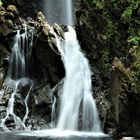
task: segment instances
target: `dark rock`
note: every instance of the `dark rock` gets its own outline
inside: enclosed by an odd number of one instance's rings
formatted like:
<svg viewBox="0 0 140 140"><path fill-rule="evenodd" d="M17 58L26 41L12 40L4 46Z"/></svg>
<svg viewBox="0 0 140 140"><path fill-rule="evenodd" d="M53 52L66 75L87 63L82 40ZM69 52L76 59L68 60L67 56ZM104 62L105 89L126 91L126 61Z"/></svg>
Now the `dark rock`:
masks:
<svg viewBox="0 0 140 140"><path fill-rule="evenodd" d="M39 104L46 103L46 104L50 104L52 99L51 90L49 86L46 86L42 87L35 92L34 95L35 100L35 104L39 106Z"/></svg>
<svg viewBox="0 0 140 140"><path fill-rule="evenodd" d="M14 30L8 34L7 37L10 38L14 37L17 33L17 32L18 31Z"/></svg>
<svg viewBox="0 0 140 140"><path fill-rule="evenodd" d="M43 25L47 23L47 22L45 17L42 12L38 12L36 20L41 26L45 26Z"/></svg>
<svg viewBox="0 0 140 140"><path fill-rule="evenodd" d="M55 23L53 26L53 28L57 35L64 39L64 32L61 27L61 26ZM65 28L66 27L62 28L65 29Z"/></svg>
<svg viewBox="0 0 140 140"><path fill-rule="evenodd" d="M17 92L19 94L25 99L29 91L33 86L33 83L30 79L24 78L22 79L21 79L18 85Z"/></svg>
<svg viewBox="0 0 140 140"><path fill-rule="evenodd" d="M6 10L9 12L13 13L16 19L19 15L19 14L15 5L9 5Z"/></svg>
<svg viewBox="0 0 140 140"><path fill-rule="evenodd" d="M15 5L17 8L20 14L21 15L23 15L21 16L26 18L29 17L33 17L31 18L35 17L36 13L37 12L42 10L43 8L43 0L39 1L34 2L36 1L21 0L10 0L6 1L4 0L3 3L4 7L7 7L7 5Z"/></svg>
<svg viewBox="0 0 140 140"><path fill-rule="evenodd" d="M20 6L23 6L24 5L24 1L22 0L17 0L17 4Z"/></svg>
<svg viewBox="0 0 140 140"><path fill-rule="evenodd" d="M4 69L0 68L0 88L1 90L4 82L5 74Z"/></svg>
<svg viewBox="0 0 140 140"><path fill-rule="evenodd" d="M5 125L10 125L8 124L14 123L14 119L13 115L10 114L7 119L5 123Z"/></svg>
<svg viewBox="0 0 140 140"><path fill-rule="evenodd" d="M8 20L8 19L13 20L14 19L14 15L12 13L8 12L7 11L4 15L5 19Z"/></svg>
<svg viewBox="0 0 140 140"><path fill-rule="evenodd" d="M4 7L0 6L0 11L5 11Z"/></svg>
<svg viewBox="0 0 140 140"><path fill-rule="evenodd" d="M35 26L35 22L32 18L28 17L27 18L27 24L29 24L29 26L34 27Z"/></svg>

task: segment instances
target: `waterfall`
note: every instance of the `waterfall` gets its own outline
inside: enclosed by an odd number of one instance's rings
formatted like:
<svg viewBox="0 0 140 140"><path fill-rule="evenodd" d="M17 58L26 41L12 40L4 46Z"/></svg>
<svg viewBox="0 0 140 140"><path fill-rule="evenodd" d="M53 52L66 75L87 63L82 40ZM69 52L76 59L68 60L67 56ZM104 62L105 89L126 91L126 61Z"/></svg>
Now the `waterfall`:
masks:
<svg viewBox="0 0 140 140"><path fill-rule="evenodd" d="M33 29L30 30L31 34L28 34L29 31L27 31L27 25L22 25L24 26L23 29L22 34L20 30L18 30L16 36L15 36L12 50L12 54L10 59L8 71L8 75L7 78L10 79L19 79L23 77L26 77L28 73L27 64L28 66L29 61L29 57L31 54L32 45L33 37ZM29 39L30 36L30 41Z"/></svg>
<svg viewBox="0 0 140 140"><path fill-rule="evenodd" d="M61 42L57 36L54 32L57 42L57 47L60 52L62 60L63 61L66 73L63 86L62 91L60 98L60 110L58 119L57 128L63 130L79 130L80 128L84 131L88 131L101 132L100 122L99 119L95 101L93 97L92 96L92 91L91 93L92 88L91 81L91 73L87 58L83 54L80 49L80 46L77 40L76 35L76 34L73 28L69 26L69 28L68 26L69 31L65 33L65 42ZM50 23L55 23L53 22L62 23L68 25L73 25L72 2L72 0L47 0L45 4L46 13L47 19ZM54 115L54 112L55 108L54 107L56 100L54 100L52 116Z"/></svg>
<svg viewBox="0 0 140 140"><path fill-rule="evenodd" d="M53 30L53 33L56 38L57 46L61 56L64 65L65 71L65 77L63 81L63 85L58 92L60 93L59 96L60 102L58 118L55 118L58 116L55 114L56 110L55 106L58 102L56 97L52 95L52 99L54 102L52 106L52 110L51 119L53 120L51 124L52 128L57 121L56 128L54 132L58 132L62 130L78 131L89 132L101 132L100 122L96 105L95 101L92 94L91 73L88 61L84 54L82 52L76 36L75 30L70 26L68 26L68 31L64 35L65 40L61 40ZM20 30L18 30L14 40L11 57L9 63L8 74L5 82L7 87L14 89L10 94L6 111L6 115L4 119L2 119L1 126L7 131L10 129L6 126L6 122L9 118L13 121L16 130L26 129L25 123L28 117L29 111L28 104L29 94L33 87L33 83L31 79L29 79L29 65L30 57L32 49L33 35L33 29L28 29L27 25L23 25L23 28ZM64 1L63 0L59 0L59 5L55 7L51 6L58 0L48 0L47 3L49 12L48 19L51 22L55 22L56 19L53 19L49 11L54 12L51 7L64 11L60 14L65 14L65 16L61 15L62 18L60 22L64 24L71 25L73 24L72 9L72 0L68 0ZM29 87L30 87L28 91L25 95L23 101L25 110L21 117L16 114L15 107L16 99L19 95L19 88L25 80L30 83ZM58 14L58 11L55 11L55 14ZM53 93L54 88L50 93ZM55 15L59 18L60 16Z"/></svg>
<svg viewBox="0 0 140 140"><path fill-rule="evenodd" d="M65 42L61 42L56 36L58 49L60 51L63 63L65 68L66 74L62 91L60 98L60 109L58 121L57 128L63 130L79 130L79 127L81 127L83 131L88 131L101 132L100 123L98 116L98 112L96 106L95 100L92 96L91 87L92 87L91 82L91 73L87 58L83 54L80 49L80 46L76 38L76 34L73 28L69 26L68 29L69 31L65 33Z"/></svg>
<svg viewBox="0 0 140 140"><path fill-rule="evenodd" d="M69 25L73 25L73 16L72 11L73 13L72 6L72 0L44 0L44 8L45 14L49 23L51 24L56 23Z"/></svg>
<svg viewBox="0 0 140 140"><path fill-rule="evenodd" d="M27 100L28 101L29 94L33 86L32 80L28 79L28 69L29 61L32 49L33 35L33 28L29 29L28 30L27 25L23 25L23 28L20 30L18 30L16 35L14 38L12 53L9 61L9 65L8 72L5 83L6 87L4 88L10 89L8 88L12 89L10 97L6 111L6 116L3 120L2 118L1 126L5 131L9 131L8 127L6 127L6 121L10 118L14 121L16 129L16 130L21 129L26 129L25 122L28 116L28 114L29 112ZM15 108L14 106L16 98L19 96L19 88L23 82L28 82L28 83L30 87L28 91L29 92L25 94L26 96L24 100L25 108L25 114L23 117L23 119L16 115L15 112Z"/></svg>

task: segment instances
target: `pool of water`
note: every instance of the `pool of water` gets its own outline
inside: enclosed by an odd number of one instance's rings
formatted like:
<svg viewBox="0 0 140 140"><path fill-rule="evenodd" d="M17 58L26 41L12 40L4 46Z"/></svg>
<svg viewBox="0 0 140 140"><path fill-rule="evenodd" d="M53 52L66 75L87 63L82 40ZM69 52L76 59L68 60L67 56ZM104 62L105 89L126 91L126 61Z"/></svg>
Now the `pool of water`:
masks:
<svg viewBox="0 0 140 140"><path fill-rule="evenodd" d="M113 138L111 138L111 137L100 132L100 133L83 132L73 131L62 131L54 129L55 130L44 130L34 131L18 132L12 132L0 133L0 140L113 140Z"/></svg>
<svg viewBox="0 0 140 140"><path fill-rule="evenodd" d="M31 131L27 131L11 132L0 132L0 140L117 140L117 139L103 133L99 132L100 133L87 132L71 131L63 131L55 129L50 129L52 130L45 130ZM124 137L122 138L118 140L139 140L132 137Z"/></svg>

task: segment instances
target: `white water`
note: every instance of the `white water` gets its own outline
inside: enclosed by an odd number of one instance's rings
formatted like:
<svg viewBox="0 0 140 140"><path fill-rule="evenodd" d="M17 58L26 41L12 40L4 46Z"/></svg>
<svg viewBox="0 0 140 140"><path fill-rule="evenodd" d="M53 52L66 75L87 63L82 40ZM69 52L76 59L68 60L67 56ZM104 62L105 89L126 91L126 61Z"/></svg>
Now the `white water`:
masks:
<svg viewBox="0 0 140 140"><path fill-rule="evenodd" d="M62 137L62 140L65 138L69 139L70 138L74 139L72 140L76 140L76 138L75 137L80 137L83 140L85 139L83 138L94 138L92 139L100 138L104 138L109 136L104 134L105 133L98 132L94 133L96 132L88 132L82 131L84 132L78 131L64 130L54 129L50 129L48 130L41 130L33 131L25 132L17 133L17 135L29 136L42 137L55 138L59 138L61 139ZM74 137L75 138L71 138L73 137L74 135Z"/></svg>
<svg viewBox="0 0 140 140"><path fill-rule="evenodd" d="M13 82L15 86L14 88L15 88L13 93L11 95L10 100L9 98L7 109L6 116L3 120L2 118L1 127L3 127L5 131L8 131L9 130L5 125L6 120L10 117L13 117L13 119L16 125L16 129L18 129L22 127L23 128L25 128L25 126L21 119L17 116L14 114L14 107L15 97L17 92L18 86L20 81L12 81L12 80L9 82Z"/></svg>
<svg viewBox="0 0 140 140"><path fill-rule="evenodd" d="M49 23L50 24L56 23L60 24L73 25L73 16L72 12L73 14L72 9L72 0L44 0L44 7L45 13L47 20Z"/></svg>
<svg viewBox="0 0 140 140"><path fill-rule="evenodd" d="M31 52L33 37L33 30L32 28L31 35L31 40L30 42L28 38L27 25L22 25L24 26L23 30L25 30L24 33L20 33L20 30L18 30L16 35L14 39L14 43L12 51L12 55L10 59L9 69L8 70L8 74L7 78L12 79L19 79L23 77L27 76L27 66ZM25 66L26 64L26 68Z"/></svg>
<svg viewBox="0 0 140 140"><path fill-rule="evenodd" d="M10 96L10 97L6 111L6 116L3 120L2 118L1 126L5 131L9 131L8 126L7 128L5 124L7 120L10 117L12 117L16 127L15 129L17 130L20 129L26 129L25 123L28 116L29 111L27 102L28 100L29 95L33 85L31 83L31 86L24 100L25 106L25 114L23 118L23 120L14 113L14 109L15 97L18 96L18 88L19 84L23 82L24 80L28 80L29 79L25 77L28 75L28 69L26 65L27 65L29 60L29 56L31 55L31 50L33 38L33 29L31 29L31 33L30 37L31 39L29 42L29 37L26 24L23 29L25 31L22 33L20 33L20 30L18 30L16 36L15 36L13 45L12 52L9 64L8 73L5 83L6 84L6 88L9 89L9 88L13 90L13 91Z"/></svg>
<svg viewBox="0 0 140 140"><path fill-rule="evenodd" d="M27 95L24 100L25 105L26 109L26 112L22 122L25 124L26 121L28 116L29 112L27 101L28 101L29 95L32 89L33 85L34 84L32 84L29 90Z"/></svg>
<svg viewBox="0 0 140 140"><path fill-rule="evenodd" d="M83 54L80 49L80 46L77 40L75 31L72 27L68 27L69 31L65 33L65 42L62 43L57 37L57 42L58 50L60 51L61 55L64 65L66 73L66 74L62 91L60 99L60 109L58 121L57 128L61 130L74 130L74 131L79 129L79 126L84 131L86 131L101 132L100 123L96 106L95 101L92 96L91 87L91 74L90 69L87 58ZM80 115L80 111L82 112Z"/></svg>

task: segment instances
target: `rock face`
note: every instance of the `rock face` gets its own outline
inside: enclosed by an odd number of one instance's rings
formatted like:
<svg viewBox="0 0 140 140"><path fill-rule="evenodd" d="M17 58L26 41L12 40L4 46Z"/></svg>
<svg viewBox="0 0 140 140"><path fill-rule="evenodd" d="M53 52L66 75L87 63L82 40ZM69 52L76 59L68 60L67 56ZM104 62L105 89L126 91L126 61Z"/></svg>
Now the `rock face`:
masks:
<svg viewBox="0 0 140 140"><path fill-rule="evenodd" d="M124 0L120 1L114 0L116 1L93 1L79 0L77 3L77 10L76 14L77 22L76 28L79 40L83 50L85 51L86 55L89 59L93 74L92 77L93 81L93 87L94 93L97 98L98 107L100 111L100 115L104 123L104 132L123 135L131 134L129 135L139 135L139 129L140 124L139 117L139 112L137 109L140 105L138 102L140 99L139 81L136 80L140 75L138 71L140 70L140 66L137 58L140 54L139 43L139 38L138 31L140 27L139 24L140 22L137 20L139 16L139 7L140 3L135 1L126 1Z"/></svg>
<svg viewBox="0 0 140 140"><path fill-rule="evenodd" d="M14 91L12 84L16 81L12 81L9 83L7 83L6 76L8 71L8 67L11 54L12 48L13 39L16 34L16 30L20 30L21 33L24 32L24 24L26 24L28 32L30 32L30 28L34 28L33 37L32 52L32 60L30 60L28 68L29 70L29 79L26 78L20 79L20 83L18 85L14 103L14 114L24 121L24 115L28 112L28 116L25 122L27 128L33 130L46 128L51 127L46 124L49 124L51 120L51 113L53 101L53 94L51 90L64 76L64 68L58 51L56 45L56 41L55 34L57 34L60 38L64 39L64 28L56 24L51 27L46 20L45 16L40 12L37 13L36 20L29 19L25 20L20 16L15 5L10 5L6 8L1 7L0 12L0 22L3 24L0 24L1 28L0 37L1 40L0 45L0 79L0 124L2 121L2 119L6 117L6 108L11 97ZM25 129L25 127L22 123L17 129L13 114L9 114L5 121L5 126L10 130L21 130ZM29 113L26 108L28 103ZM7 25L7 19L10 24ZM5 127L3 131L7 130ZM29 39L31 38L29 33Z"/></svg>
<svg viewBox="0 0 140 140"><path fill-rule="evenodd" d="M10 4L14 5L13 4L17 7L18 7L18 12L19 10L20 15L24 16L25 18L30 17L35 17L35 16L38 11L42 11L43 7L43 2L44 0L37 1L31 0L32 1L24 0L7 0L9 1L2 0L4 8L5 7L7 7L7 5L12 5Z"/></svg>

